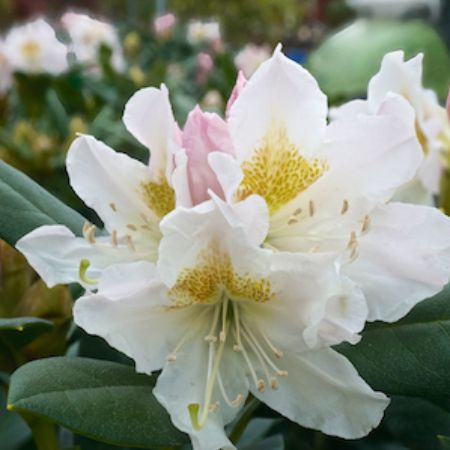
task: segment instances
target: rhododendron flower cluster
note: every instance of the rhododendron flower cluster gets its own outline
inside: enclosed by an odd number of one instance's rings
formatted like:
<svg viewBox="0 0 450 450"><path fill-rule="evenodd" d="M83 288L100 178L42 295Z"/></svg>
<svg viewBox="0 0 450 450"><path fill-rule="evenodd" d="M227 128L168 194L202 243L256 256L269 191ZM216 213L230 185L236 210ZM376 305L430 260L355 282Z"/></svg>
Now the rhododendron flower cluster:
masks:
<svg viewBox="0 0 450 450"><path fill-rule="evenodd" d="M87 222L80 238L61 225L42 226L22 238L16 245L48 284L79 282L87 291L75 304L74 321L89 333L98 335L135 360L137 371L147 373L162 370L153 392L178 428L190 435L194 449L234 449L224 429L236 416L251 394L296 423L340 437L359 438L378 425L390 400L382 393L373 391L347 359L331 347L342 342L356 344L367 320L395 321L405 315L417 302L440 291L450 276L450 220L435 208L396 202L391 199L415 177L426 156L417 126L423 127L409 101L394 92L380 93L375 107L354 115L341 114L327 125L327 100L312 76L300 66L286 58L278 47L271 58L262 64L248 81L241 73L229 100L225 119L195 107L181 130L174 119L166 87L141 89L127 102L123 118L126 127L151 153L148 166L112 149L90 136L78 136L68 153L67 168L73 190L98 214L106 228L98 234L95 226Z"/></svg>

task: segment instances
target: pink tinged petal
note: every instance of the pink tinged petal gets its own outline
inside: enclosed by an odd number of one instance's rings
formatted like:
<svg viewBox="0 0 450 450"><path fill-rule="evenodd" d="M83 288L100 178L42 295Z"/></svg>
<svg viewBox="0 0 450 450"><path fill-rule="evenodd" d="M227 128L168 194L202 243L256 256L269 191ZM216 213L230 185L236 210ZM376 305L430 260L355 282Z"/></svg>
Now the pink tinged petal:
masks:
<svg viewBox="0 0 450 450"><path fill-rule="evenodd" d="M181 149L174 154L174 168L171 179L172 187L174 189L177 207L184 207L188 208L193 206L192 201L189 183L188 174L188 160L184 149Z"/></svg>
<svg viewBox="0 0 450 450"><path fill-rule="evenodd" d="M379 320L393 322L406 315L415 304L439 292L449 279L450 273L450 219L435 208L399 203L392 203L378 207L371 215L370 229L359 241L357 258L351 263L343 266L343 272L361 287L366 297L369 308L368 320Z"/></svg>
<svg viewBox="0 0 450 450"><path fill-rule="evenodd" d="M242 71L239 71L238 74L237 79L230 96L227 102L226 109L226 117L228 117L232 106L244 88L247 82L247 80L245 76Z"/></svg>
<svg viewBox="0 0 450 450"><path fill-rule="evenodd" d="M150 374L152 371L161 369L174 348L188 328L191 321L192 310L182 309L167 309L170 304L166 294L167 289L159 280L154 264L140 261L135 263L115 265L110 267L104 271L99 283L97 293L85 296L77 300L74 309L74 322L90 334L98 335L107 341L110 345L129 356L135 361L137 371Z"/></svg>
<svg viewBox="0 0 450 450"><path fill-rule="evenodd" d="M94 209L103 221L107 230L111 233L115 230L120 235L130 234L134 236L147 232L140 228L144 225L147 227L156 220L154 214L146 202L143 186L151 180L148 167L140 162L122 153L117 152L91 136L80 136L72 143L67 158L67 169L72 187L88 206Z"/></svg>
<svg viewBox="0 0 450 450"><path fill-rule="evenodd" d="M228 121L230 131L238 160L242 161L250 157L260 144L262 139L275 127L282 127L286 132L289 142L295 145L303 155L312 155L322 143L326 126L327 106L327 100L325 96L320 90L315 79L303 68L283 55L278 46L272 57L261 65L248 82L231 108Z"/></svg>
<svg viewBox="0 0 450 450"><path fill-rule="evenodd" d="M208 160L209 153L217 151L229 154L233 154L233 147L226 124L217 114L204 112L197 106L189 115L183 131L183 147L188 158L188 175L191 197L194 205L209 199L208 190L210 189L222 198L224 194L215 174L209 165Z"/></svg>
<svg viewBox="0 0 450 450"><path fill-rule="evenodd" d="M165 85L161 85L160 90L152 87L142 89L136 92L130 99L126 105L123 117L123 121L127 129L139 142L150 150L151 156L149 165L153 181L160 181L161 177L168 176L172 169L172 154L174 147L174 130L176 125L169 100L168 91Z"/></svg>
<svg viewBox="0 0 450 450"><path fill-rule="evenodd" d="M267 389L261 392L256 389L251 389L253 395L281 414L305 427L319 430L327 434L349 439L355 439L365 436L380 423L385 409L389 403L389 399L383 394L372 390L358 374L356 370L346 358L328 347L323 349L300 353L286 352L281 360L283 369L289 374L285 377L280 377L277 390Z"/></svg>
<svg viewBox="0 0 450 450"><path fill-rule="evenodd" d="M110 238L106 236L97 238L94 246L84 238L76 237L67 227L56 225L38 227L20 239L16 245L17 249L23 253L32 267L36 270L49 287L59 284L65 284L73 282L78 282L91 289L93 284L86 284L80 277L80 264L82 260L87 260L90 264L85 274L92 280L97 280L104 269L112 264L139 259L152 259L151 255L145 255L141 253L131 252L127 245L123 245L116 247L112 247Z"/></svg>

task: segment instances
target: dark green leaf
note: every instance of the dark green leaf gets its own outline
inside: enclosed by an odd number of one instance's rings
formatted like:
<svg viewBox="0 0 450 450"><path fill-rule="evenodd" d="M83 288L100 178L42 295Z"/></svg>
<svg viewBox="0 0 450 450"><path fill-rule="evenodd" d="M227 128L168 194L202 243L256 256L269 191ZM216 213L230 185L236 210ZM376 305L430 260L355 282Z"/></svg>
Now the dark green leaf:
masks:
<svg viewBox="0 0 450 450"><path fill-rule="evenodd" d="M426 400L407 397L394 397L385 415L384 422L393 435L406 445L413 450L440 450L442 447L438 439L438 434L450 434L450 413L436 405Z"/></svg>
<svg viewBox="0 0 450 450"><path fill-rule="evenodd" d="M450 365L450 284L443 291L431 299L426 300L418 305L401 321L391 324L373 323L362 333L362 341L354 346L347 344L338 346L338 350L348 357L358 370L361 375L374 389L382 391L389 395L401 395L427 398L433 400L450 396L450 373L448 369Z"/></svg>
<svg viewBox="0 0 450 450"><path fill-rule="evenodd" d="M52 330L54 326L52 322L42 319L34 317L19 317L17 318L0 318L0 340L16 348L23 347L41 335Z"/></svg>
<svg viewBox="0 0 450 450"><path fill-rule="evenodd" d="M154 378L135 372L133 368L116 363L82 358L69 358L61 357L34 361L21 367L12 375L8 399L9 408L15 411L35 414L49 419L75 432L100 441L123 446L149 448L177 445L187 442L188 438L171 424L168 414L152 395Z"/></svg>
<svg viewBox="0 0 450 450"><path fill-rule="evenodd" d="M444 450L450 450L450 437L441 435L439 435L438 438L440 444L440 448Z"/></svg>
<svg viewBox="0 0 450 450"><path fill-rule="evenodd" d="M282 435L276 435L265 439L253 444L244 446L239 448L239 450L284 450L284 441Z"/></svg>
<svg viewBox="0 0 450 450"><path fill-rule="evenodd" d="M1 212L0 219L0 237L12 245L25 234L42 225L51 224L64 224L76 234L80 234L84 220L82 216L54 197L25 175L0 160L0 208Z"/></svg>

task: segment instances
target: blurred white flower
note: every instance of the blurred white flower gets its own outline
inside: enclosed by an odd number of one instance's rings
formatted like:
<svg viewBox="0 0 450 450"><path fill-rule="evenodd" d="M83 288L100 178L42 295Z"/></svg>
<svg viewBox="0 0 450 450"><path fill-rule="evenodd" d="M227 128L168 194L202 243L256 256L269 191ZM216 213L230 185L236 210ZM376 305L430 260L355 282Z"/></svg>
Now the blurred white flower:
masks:
<svg viewBox="0 0 450 450"><path fill-rule="evenodd" d="M10 88L12 84L12 69L9 61L5 53L4 48L4 42L0 40L0 94L7 93Z"/></svg>
<svg viewBox="0 0 450 450"><path fill-rule="evenodd" d="M163 38L167 38L171 35L176 24L177 20L175 15L171 13L168 13L161 16L156 17L153 22L153 28L155 33L157 37Z"/></svg>
<svg viewBox="0 0 450 450"><path fill-rule="evenodd" d="M14 27L8 32L4 43L3 50L11 66L13 71L31 74L37 74L48 73L53 75L57 75L68 69L67 56L67 47L59 41L56 37L54 29L43 19L39 18L32 22L22 25Z"/></svg>
<svg viewBox="0 0 450 450"><path fill-rule="evenodd" d="M247 44L235 57L234 61L236 68L242 71L245 77L249 78L263 62L270 58L271 54L270 48L268 46L264 45Z"/></svg>
<svg viewBox="0 0 450 450"><path fill-rule="evenodd" d="M401 50L385 54L379 72L369 81L367 96L367 100L355 100L331 111L331 117L350 117L361 113L368 114L378 114L386 112L386 107L382 111L382 106L385 96L390 92L400 95L408 101L414 110L416 135L422 147L424 158L414 178L398 190L395 195L396 200L413 203L434 205L434 195L438 194L441 174L443 167L443 153L446 149L445 137L448 133L449 125L445 109L441 107L434 92L423 87L422 80L422 63L423 55L420 54L408 61L404 61L404 54ZM405 117L403 109L399 107L397 111L390 111L400 118Z"/></svg>
<svg viewBox="0 0 450 450"><path fill-rule="evenodd" d="M209 21L205 22L197 20L191 21L188 25L187 34L187 38L188 42L194 45L205 43L211 43L213 44L221 41L221 37L220 26L217 21Z"/></svg>
<svg viewBox="0 0 450 450"><path fill-rule="evenodd" d="M122 49L116 29L111 24L95 19L83 14L69 12L64 14L61 20L71 39L72 43L71 49L79 62L88 65L95 69L98 67L99 59L99 51L102 45L111 49L111 63L115 70L120 71L125 70L125 64Z"/></svg>

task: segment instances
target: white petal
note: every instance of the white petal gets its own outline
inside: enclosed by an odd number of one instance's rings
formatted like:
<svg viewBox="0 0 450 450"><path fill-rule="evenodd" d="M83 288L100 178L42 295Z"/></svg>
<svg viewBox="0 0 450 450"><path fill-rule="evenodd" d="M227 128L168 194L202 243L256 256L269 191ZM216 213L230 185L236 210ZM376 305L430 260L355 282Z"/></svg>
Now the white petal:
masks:
<svg viewBox="0 0 450 450"><path fill-rule="evenodd" d="M112 266L104 271L96 294L87 295L77 300L74 309L74 319L77 324L90 334L94 334L102 337L112 346L132 358L136 364L136 371L150 373L161 368L165 363L167 358L188 328L191 321L193 310L181 309L169 309L170 303L166 295L167 289L159 280L154 265L146 262L137 262Z"/></svg>
<svg viewBox="0 0 450 450"><path fill-rule="evenodd" d="M67 227L56 225L38 227L20 239L16 244L17 249L23 253L32 267L37 271L49 287L59 284L77 282L86 285L80 278L80 260L87 259L90 263L87 275L94 280L99 278L103 269L111 264L138 259L149 259L153 256L134 252L125 246L115 248L111 245L109 237L98 237L95 245L90 244L86 239L75 236Z"/></svg>
<svg viewBox="0 0 450 450"><path fill-rule="evenodd" d="M261 141L274 126L281 126L286 131L288 140L296 146L304 155L312 154L322 141L326 123L327 107L327 101L325 96L320 90L314 78L304 69L299 65L285 57L278 48L272 57L261 65L254 74L232 106L230 111L229 120L230 131L239 161L246 160L259 145Z"/></svg>
<svg viewBox="0 0 450 450"><path fill-rule="evenodd" d="M175 122L169 100L167 88L162 84L160 90L152 87L142 89L136 92L126 104L123 119L125 125L129 132L134 135L137 140L151 151L150 166L152 179L157 182L159 177L168 175L167 171L167 167L170 163L175 127Z"/></svg>
<svg viewBox="0 0 450 450"><path fill-rule="evenodd" d="M369 320L379 320L394 322L403 316L418 302L440 291L449 280L450 270L450 219L435 208L397 203L392 203L380 207L371 214L371 225L368 233L359 240L358 257L351 263L343 267L343 271L361 287L366 296L369 308Z"/></svg>
<svg viewBox="0 0 450 450"><path fill-rule="evenodd" d="M185 208L192 207L192 197L190 191L188 176L188 159L186 153L184 149L180 149L180 150L176 152L174 156L175 160L175 167L171 179L171 184L175 192L176 200L176 206L187 207Z"/></svg>
<svg viewBox="0 0 450 450"><path fill-rule="evenodd" d="M143 164L125 154L116 152L91 136L80 136L73 143L69 151L67 159L67 169L72 187L88 206L94 209L103 221L107 230L111 232L115 230L120 234L134 234L133 226L139 228L140 234L145 232L141 227L149 221L153 223L156 221L154 213L147 204L145 200L145 185L150 182L149 169ZM158 234L157 227L153 227L157 230L152 232Z"/></svg>
<svg viewBox="0 0 450 450"><path fill-rule="evenodd" d="M188 405L193 404L203 405L204 400L208 361L208 344L202 339L208 332L208 323L202 323L193 318L190 324L198 337L188 342L179 353L176 360L172 363L167 363L158 379L154 392L156 397L169 413L175 426L181 430L190 434L194 450L201 450L220 449L231 450L235 449L225 434L224 427L238 412L239 408L228 407L220 393L217 383L213 395L213 403L218 400L220 404L216 411L209 414L204 427L200 431L194 430L188 410ZM226 348L221 362L220 369L225 391L232 399L236 392L246 397L248 389L246 378L241 359L232 349Z"/></svg>
<svg viewBox="0 0 450 450"><path fill-rule="evenodd" d="M370 113L368 102L364 100L359 99L353 100L346 103L338 107L331 107L329 111L329 115L331 120L333 120L344 117L348 116L352 117L356 115L361 113L366 114Z"/></svg>
<svg viewBox="0 0 450 450"><path fill-rule="evenodd" d="M306 427L316 429L328 434L350 439L358 438L366 435L372 429L378 425L389 402L384 394L373 391L359 376L356 370L347 359L329 348L297 354L288 353L279 361L283 370L287 370L289 376L279 378L279 385L277 390L267 389L262 392L252 388L253 394L274 409L290 419Z"/></svg>
<svg viewBox="0 0 450 450"><path fill-rule="evenodd" d="M215 173L225 195L226 200L231 203L237 188L243 179L243 173L237 160L230 155L222 152L213 152L208 155L208 160L209 164Z"/></svg>

